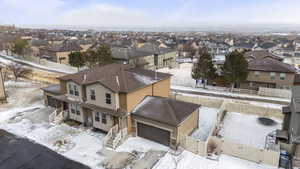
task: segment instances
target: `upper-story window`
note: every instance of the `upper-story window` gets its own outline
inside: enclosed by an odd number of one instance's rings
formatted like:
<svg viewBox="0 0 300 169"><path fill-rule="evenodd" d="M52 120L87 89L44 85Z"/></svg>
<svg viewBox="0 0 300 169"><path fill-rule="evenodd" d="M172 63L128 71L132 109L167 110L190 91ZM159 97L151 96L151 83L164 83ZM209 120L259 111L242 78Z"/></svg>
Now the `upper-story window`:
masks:
<svg viewBox="0 0 300 169"><path fill-rule="evenodd" d="M260 73L259 71L255 71L254 73L256 77L259 77Z"/></svg>
<svg viewBox="0 0 300 169"><path fill-rule="evenodd" d="M90 90L90 96L91 100L96 100L96 95L95 90L91 89L93 90Z"/></svg>
<svg viewBox="0 0 300 169"><path fill-rule="evenodd" d="M79 96L79 91L77 85L73 84L75 85L72 84L69 84L68 88L69 86L69 94L72 95Z"/></svg>
<svg viewBox="0 0 300 169"><path fill-rule="evenodd" d="M75 84L74 87L74 92L75 96L79 96L79 91L77 86Z"/></svg>
<svg viewBox="0 0 300 169"><path fill-rule="evenodd" d="M286 73L280 73L280 78L281 80L285 80L286 78Z"/></svg>
<svg viewBox="0 0 300 169"><path fill-rule="evenodd" d="M74 95L73 85L71 84L69 84L68 88L69 86L69 93L70 95Z"/></svg>
<svg viewBox="0 0 300 169"><path fill-rule="evenodd" d="M275 72L271 72L270 75L270 77L273 81L275 79L276 75L276 73Z"/></svg>
<svg viewBox="0 0 300 169"><path fill-rule="evenodd" d="M111 104L111 94L110 93L106 93L105 97L106 95L106 104Z"/></svg>

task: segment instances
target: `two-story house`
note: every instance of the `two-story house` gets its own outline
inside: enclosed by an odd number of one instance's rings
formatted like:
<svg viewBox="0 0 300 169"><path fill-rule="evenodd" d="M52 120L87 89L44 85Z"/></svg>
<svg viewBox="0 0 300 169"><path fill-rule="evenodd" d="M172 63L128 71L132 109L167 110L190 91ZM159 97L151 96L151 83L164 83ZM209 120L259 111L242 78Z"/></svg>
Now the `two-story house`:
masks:
<svg viewBox="0 0 300 169"><path fill-rule="evenodd" d="M61 107L68 113L68 118L85 124L104 131L108 131L115 125L119 125L121 129L126 126L130 131L131 125L131 119L128 113L147 96L154 96L169 97L170 81L171 75L137 68L132 68L131 66L122 64L111 64L102 67L98 67L92 70L83 71L75 74L68 75L58 78L60 81L60 85L50 86L44 89L45 97L45 104L56 107Z"/></svg>
<svg viewBox="0 0 300 169"><path fill-rule="evenodd" d="M71 41L72 42L65 41L60 44L48 46L46 47L40 48L40 56L51 61L63 64L69 64L69 55L70 53L83 50L83 48L75 42Z"/></svg>
<svg viewBox="0 0 300 169"><path fill-rule="evenodd" d="M174 148L178 146L183 138L193 132L198 126L200 105L174 100L169 98L171 75L138 68L134 68L127 64L111 64L101 67L97 67L91 70L84 71L74 74L67 75L59 78L60 84L51 86L44 88L45 100L46 105L62 109L67 118L101 130L107 132L112 131L117 125L117 129L126 130L132 134L138 136L170 146Z"/></svg>
<svg viewBox="0 0 300 169"><path fill-rule="evenodd" d="M275 59L268 57L264 58L251 60L249 62L248 68L249 72L248 77L245 83L243 83L241 87L243 88L247 88L255 90L259 90L259 87L274 88L284 88L288 89L292 87L294 83L296 72L295 68L292 66Z"/></svg>

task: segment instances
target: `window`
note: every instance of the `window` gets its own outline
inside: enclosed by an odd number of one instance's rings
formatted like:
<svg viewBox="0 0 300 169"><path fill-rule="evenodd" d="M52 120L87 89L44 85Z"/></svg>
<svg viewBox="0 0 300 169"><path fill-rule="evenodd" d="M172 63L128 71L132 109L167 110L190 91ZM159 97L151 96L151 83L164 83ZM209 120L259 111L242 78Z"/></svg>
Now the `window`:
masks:
<svg viewBox="0 0 300 169"><path fill-rule="evenodd" d="M275 72L271 72L270 75L270 77L273 81L275 79L276 73Z"/></svg>
<svg viewBox="0 0 300 169"><path fill-rule="evenodd" d="M76 114L79 115L80 115L80 106L76 104Z"/></svg>
<svg viewBox="0 0 300 169"><path fill-rule="evenodd" d="M101 113L97 112L95 114L95 121L100 122L100 114Z"/></svg>
<svg viewBox="0 0 300 169"><path fill-rule="evenodd" d="M284 73L280 73L280 78L281 80L285 80L286 76L286 74Z"/></svg>
<svg viewBox="0 0 300 169"><path fill-rule="evenodd" d="M103 114L102 112L101 118L101 122L104 124L108 123L107 122L107 119L106 114Z"/></svg>
<svg viewBox="0 0 300 169"><path fill-rule="evenodd" d="M254 73L256 77L259 77L260 73L259 71L255 71Z"/></svg>
<svg viewBox="0 0 300 169"><path fill-rule="evenodd" d="M106 94L106 104L111 104L111 94L107 93Z"/></svg>
<svg viewBox="0 0 300 169"><path fill-rule="evenodd" d="M79 91L77 85L73 84L75 85L69 84L68 86L69 90L69 94L72 95L79 96Z"/></svg>
<svg viewBox="0 0 300 169"><path fill-rule="evenodd" d="M96 100L95 91L96 90L90 90L90 96L91 100Z"/></svg>
<svg viewBox="0 0 300 169"><path fill-rule="evenodd" d="M72 115L73 114L80 115L80 106L76 104L71 104L70 107Z"/></svg>
<svg viewBox="0 0 300 169"><path fill-rule="evenodd" d="M74 93L73 86L70 84L68 85L69 89L69 93L70 95L74 95Z"/></svg>
<svg viewBox="0 0 300 169"><path fill-rule="evenodd" d="M72 86L74 87L74 92L75 96L79 96L79 92L77 86L76 85Z"/></svg>
<svg viewBox="0 0 300 169"><path fill-rule="evenodd" d="M71 113L74 114L76 113L76 109L75 111L74 107L71 107Z"/></svg>

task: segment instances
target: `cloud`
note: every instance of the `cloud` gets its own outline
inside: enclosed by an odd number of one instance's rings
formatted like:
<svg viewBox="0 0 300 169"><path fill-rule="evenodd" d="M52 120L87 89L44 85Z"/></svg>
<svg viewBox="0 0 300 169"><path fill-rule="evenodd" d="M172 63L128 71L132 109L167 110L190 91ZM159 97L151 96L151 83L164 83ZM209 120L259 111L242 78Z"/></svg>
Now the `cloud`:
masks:
<svg viewBox="0 0 300 169"><path fill-rule="evenodd" d="M133 9L129 9L111 5L107 4L93 4L86 7L75 9L65 12L59 21L61 24L74 25L80 25L101 26L149 26L153 24L153 20L144 12Z"/></svg>
<svg viewBox="0 0 300 169"><path fill-rule="evenodd" d="M222 24L277 23L300 24L300 14L297 9L300 5L300 0L209 0L167 0L162 3L157 0L154 0L152 7L148 6L150 2L145 3L139 2L140 7L135 5L130 0L126 6L119 3L116 0L103 2L106 0L85 0L84 2L76 0L0 0L0 23L10 24L63 25L104 26L114 26L133 27L144 26L148 27L163 26L179 26L183 27L188 26L195 26L203 24ZM167 4L172 3L172 6ZM135 6L135 8L130 7Z"/></svg>
<svg viewBox="0 0 300 169"><path fill-rule="evenodd" d="M63 0L0 0L0 22L2 23L15 24L49 24L55 22L58 16L60 11L60 7L61 7L65 4Z"/></svg>

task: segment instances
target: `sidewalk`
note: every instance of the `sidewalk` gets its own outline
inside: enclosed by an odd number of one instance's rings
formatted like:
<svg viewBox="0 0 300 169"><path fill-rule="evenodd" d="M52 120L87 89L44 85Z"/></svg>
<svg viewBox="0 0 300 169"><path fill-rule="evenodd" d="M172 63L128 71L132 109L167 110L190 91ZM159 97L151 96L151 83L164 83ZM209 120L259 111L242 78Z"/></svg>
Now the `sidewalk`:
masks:
<svg viewBox="0 0 300 169"><path fill-rule="evenodd" d="M0 52L0 62L1 62L5 64L9 64L12 62L18 63L23 65L38 69L52 72L57 73L70 74L75 73L77 72L77 68L71 67L71 66L54 63L52 64L44 65L36 63L21 59L11 56L9 56L5 54L2 52Z"/></svg>

